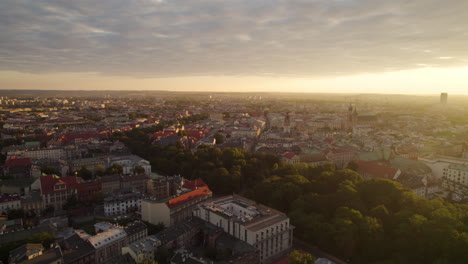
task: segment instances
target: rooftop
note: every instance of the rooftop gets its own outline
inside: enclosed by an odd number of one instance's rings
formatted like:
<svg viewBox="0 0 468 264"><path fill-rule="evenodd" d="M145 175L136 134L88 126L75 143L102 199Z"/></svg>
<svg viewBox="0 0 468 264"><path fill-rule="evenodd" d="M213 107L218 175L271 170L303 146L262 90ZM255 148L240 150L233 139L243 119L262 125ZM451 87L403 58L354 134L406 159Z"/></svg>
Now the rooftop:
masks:
<svg viewBox="0 0 468 264"><path fill-rule="evenodd" d="M212 193L210 189L206 186L205 186L184 194L174 198L167 201L167 205L169 208L173 208L180 205L197 198L203 196L211 195Z"/></svg>
<svg viewBox="0 0 468 264"><path fill-rule="evenodd" d="M126 232L123 229L119 228L113 228L115 229L110 229L104 232L99 233L94 236L89 237L88 240L94 248L98 249L108 244L110 244L127 236Z"/></svg>

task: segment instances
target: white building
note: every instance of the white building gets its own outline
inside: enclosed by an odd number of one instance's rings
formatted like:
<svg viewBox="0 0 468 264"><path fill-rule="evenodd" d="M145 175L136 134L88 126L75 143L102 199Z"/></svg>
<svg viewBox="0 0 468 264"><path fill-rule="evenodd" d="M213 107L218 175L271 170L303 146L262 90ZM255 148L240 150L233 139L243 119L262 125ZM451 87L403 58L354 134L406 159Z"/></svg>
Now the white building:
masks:
<svg viewBox="0 0 468 264"><path fill-rule="evenodd" d="M255 202L239 196L234 195L210 200L199 205L198 208L194 211L194 215L217 226L222 228L227 233L254 246L259 250L260 260L261 263L269 263L285 255L289 251L292 246L293 236L293 227L289 223L289 219L285 214L265 206L256 204Z"/></svg>
<svg viewBox="0 0 468 264"><path fill-rule="evenodd" d="M140 210L141 208L141 201L143 196L141 193L133 192L124 193L104 198L104 214L107 216L120 215L127 214L133 211Z"/></svg>
<svg viewBox="0 0 468 264"><path fill-rule="evenodd" d="M454 157L438 155L433 155L435 156L431 156L419 157L418 160L421 161L430 167L432 171L432 176L433 176L438 179L440 179L445 176L448 176L445 174L449 168L450 165L459 165L468 166L468 159Z"/></svg>
<svg viewBox="0 0 468 264"><path fill-rule="evenodd" d="M130 174L134 174L134 172L135 168L139 166L144 168L146 176L147 175L151 175L151 166L149 161L135 155L128 155L124 156L117 156L110 158L109 163L109 167L110 167L115 164L119 164L122 165L123 169L123 174L126 175Z"/></svg>
<svg viewBox="0 0 468 264"><path fill-rule="evenodd" d="M122 248L122 255L129 253L131 257L135 260L136 263L141 263L146 260L151 262L151 261L155 260L155 253L157 249L161 244L161 241L154 236L148 236L138 241L126 246Z"/></svg>

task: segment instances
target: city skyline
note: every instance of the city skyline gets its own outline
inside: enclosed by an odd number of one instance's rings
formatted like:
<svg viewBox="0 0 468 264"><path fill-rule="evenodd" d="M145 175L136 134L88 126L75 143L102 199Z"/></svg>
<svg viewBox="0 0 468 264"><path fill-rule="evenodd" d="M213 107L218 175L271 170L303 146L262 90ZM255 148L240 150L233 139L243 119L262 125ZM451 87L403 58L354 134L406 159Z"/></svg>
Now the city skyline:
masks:
<svg viewBox="0 0 468 264"><path fill-rule="evenodd" d="M447 92L451 94L468 94L468 50L464 44L468 38L463 26L468 23L464 12L468 7L468 3L460 1L394 1L390 2L338 0L332 1L231 1L227 3L212 1L171 1L163 0L107 1L76 1L65 3L58 1L47 0L43 1L6 1L0 13L3 18L0 26L3 37L0 41L0 89L121 90L142 90L258 92L365 93L436 94Z"/></svg>

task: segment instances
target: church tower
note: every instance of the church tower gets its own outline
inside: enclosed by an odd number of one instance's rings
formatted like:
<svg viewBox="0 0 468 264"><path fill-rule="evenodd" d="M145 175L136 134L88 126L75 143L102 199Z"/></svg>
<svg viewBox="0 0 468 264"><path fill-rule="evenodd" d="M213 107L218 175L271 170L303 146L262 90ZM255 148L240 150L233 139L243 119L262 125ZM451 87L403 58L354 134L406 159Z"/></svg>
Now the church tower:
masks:
<svg viewBox="0 0 468 264"><path fill-rule="evenodd" d="M291 131L291 127L290 120L289 112L288 111L284 120L283 128L283 132L288 135L290 135Z"/></svg>

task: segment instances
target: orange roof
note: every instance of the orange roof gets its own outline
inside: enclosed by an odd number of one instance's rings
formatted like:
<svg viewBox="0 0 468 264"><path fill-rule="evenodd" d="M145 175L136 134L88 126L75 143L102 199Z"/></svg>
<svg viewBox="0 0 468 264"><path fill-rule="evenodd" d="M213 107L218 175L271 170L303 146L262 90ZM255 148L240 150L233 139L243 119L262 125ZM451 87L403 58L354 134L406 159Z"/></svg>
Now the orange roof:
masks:
<svg viewBox="0 0 468 264"><path fill-rule="evenodd" d="M176 197L172 199L167 202L167 205L169 208L173 208L201 196L209 195L212 193L210 189L206 186L199 188L195 190L184 194L180 196Z"/></svg>

